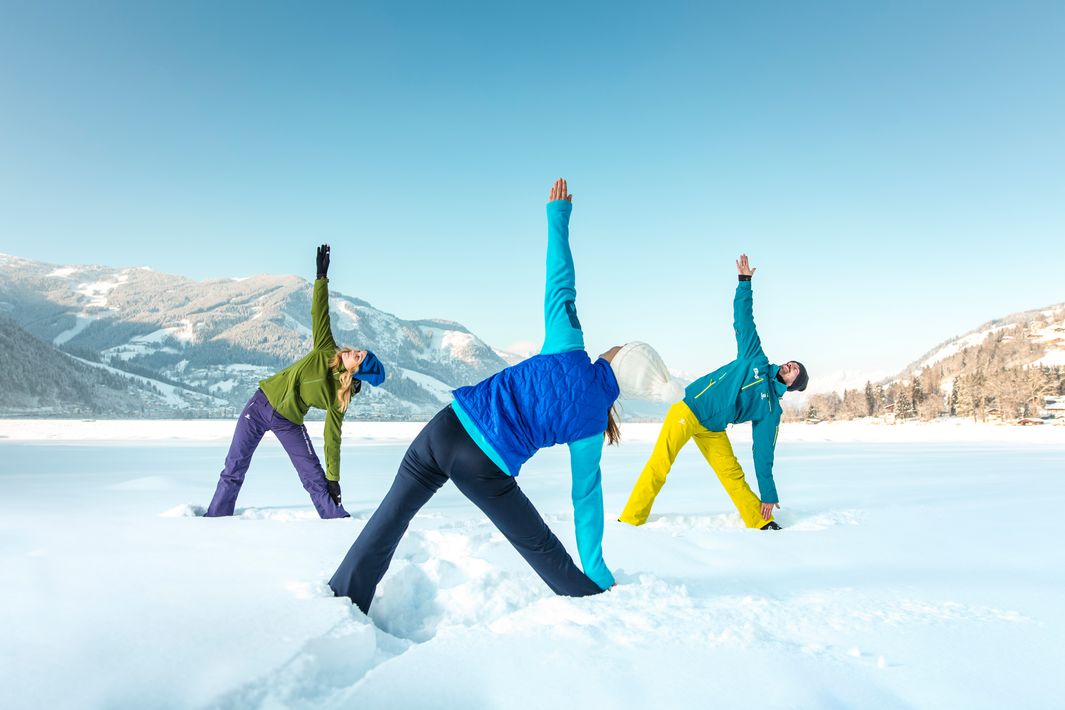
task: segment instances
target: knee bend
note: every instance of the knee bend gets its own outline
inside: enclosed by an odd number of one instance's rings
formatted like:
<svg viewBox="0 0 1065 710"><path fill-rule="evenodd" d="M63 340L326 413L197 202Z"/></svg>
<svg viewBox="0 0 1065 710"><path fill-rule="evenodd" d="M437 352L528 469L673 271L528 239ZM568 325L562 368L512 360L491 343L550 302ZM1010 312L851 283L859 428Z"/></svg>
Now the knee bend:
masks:
<svg viewBox="0 0 1065 710"><path fill-rule="evenodd" d="M745 475L743 469L737 462L734 461L729 464L716 468L721 478L736 481L741 481L745 480Z"/></svg>
<svg viewBox="0 0 1065 710"><path fill-rule="evenodd" d="M528 537L526 543L527 547L533 551L542 553L547 552L554 552L556 548L560 547L560 543L550 530L546 528Z"/></svg>
<svg viewBox="0 0 1065 710"><path fill-rule="evenodd" d="M641 476L642 482L659 486L664 483L671 468L671 462L657 462L651 461L644 469Z"/></svg>

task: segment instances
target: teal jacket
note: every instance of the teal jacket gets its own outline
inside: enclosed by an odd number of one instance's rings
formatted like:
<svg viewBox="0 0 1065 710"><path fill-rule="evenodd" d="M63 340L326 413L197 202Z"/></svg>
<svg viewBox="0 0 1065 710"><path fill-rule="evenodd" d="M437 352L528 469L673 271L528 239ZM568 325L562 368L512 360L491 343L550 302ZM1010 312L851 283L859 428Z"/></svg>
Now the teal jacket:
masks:
<svg viewBox="0 0 1065 710"><path fill-rule="evenodd" d="M775 448L781 413L780 401L787 387L776 378L779 366L770 364L762 349L753 318L752 286L750 280L741 280L737 286L734 301L734 326L737 342L737 359L696 380L686 388L684 401L702 425L711 431L721 432L731 423L752 422L754 461L761 502L766 503L779 502L772 472Z"/></svg>

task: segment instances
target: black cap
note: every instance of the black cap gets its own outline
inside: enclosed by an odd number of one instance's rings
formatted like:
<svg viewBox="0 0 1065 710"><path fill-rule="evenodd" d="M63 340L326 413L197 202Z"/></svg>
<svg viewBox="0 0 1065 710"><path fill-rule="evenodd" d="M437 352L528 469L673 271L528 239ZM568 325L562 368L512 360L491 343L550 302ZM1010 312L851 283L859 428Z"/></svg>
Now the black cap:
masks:
<svg viewBox="0 0 1065 710"><path fill-rule="evenodd" d="M807 371L804 365L797 361L792 361L799 367L799 373L791 385L787 389L787 391L798 391L802 392L806 389L809 379Z"/></svg>

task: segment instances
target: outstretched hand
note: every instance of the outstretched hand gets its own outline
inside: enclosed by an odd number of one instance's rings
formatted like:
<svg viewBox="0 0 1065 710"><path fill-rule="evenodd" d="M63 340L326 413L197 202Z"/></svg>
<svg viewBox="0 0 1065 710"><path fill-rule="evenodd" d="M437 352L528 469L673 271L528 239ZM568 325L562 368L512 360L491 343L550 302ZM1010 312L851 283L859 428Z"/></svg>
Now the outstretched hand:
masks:
<svg viewBox="0 0 1065 710"><path fill-rule="evenodd" d="M573 196L567 192L567 183L565 179L559 178L555 182L550 191L549 197L549 201L564 200L572 202Z"/></svg>
<svg viewBox="0 0 1065 710"><path fill-rule="evenodd" d="M316 260L317 268L317 278L323 278L327 276L330 260L330 246L327 244L323 244L317 248Z"/></svg>
<svg viewBox="0 0 1065 710"><path fill-rule="evenodd" d="M780 509L778 508L782 507L777 503L762 503L760 512L763 519L767 521L772 517L773 512L774 508Z"/></svg>
<svg viewBox="0 0 1065 710"><path fill-rule="evenodd" d="M741 254L740 258L736 262L737 269L740 276L752 276L756 270L749 266L748 258L746 254Z"/></svg>

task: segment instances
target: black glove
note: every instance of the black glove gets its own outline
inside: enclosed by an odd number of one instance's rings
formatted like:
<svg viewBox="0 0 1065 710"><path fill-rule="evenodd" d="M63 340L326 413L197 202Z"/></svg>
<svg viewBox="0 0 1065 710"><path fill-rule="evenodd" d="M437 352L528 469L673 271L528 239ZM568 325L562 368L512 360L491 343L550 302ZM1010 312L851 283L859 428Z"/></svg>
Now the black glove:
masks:
<svg viewBox="0 0 1065 710"><path fill-rule="evenodd" d="M318 247L316 256L317 272L317 278L323 278L327 277L327 273L330 261L330 247L328 244L324 244Z"/></svg>
<svg viewBox="0 0 1065 710"><path fill-rule="evenodd" d="M341 506L341 490L339 482L327 479L327 491L337 506Z"/></svg>

